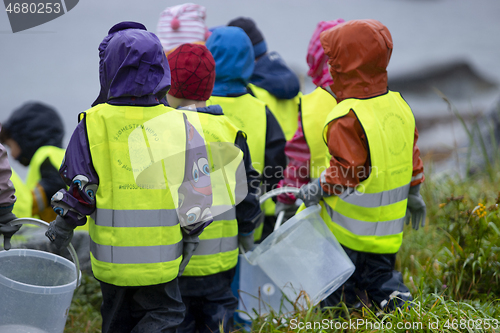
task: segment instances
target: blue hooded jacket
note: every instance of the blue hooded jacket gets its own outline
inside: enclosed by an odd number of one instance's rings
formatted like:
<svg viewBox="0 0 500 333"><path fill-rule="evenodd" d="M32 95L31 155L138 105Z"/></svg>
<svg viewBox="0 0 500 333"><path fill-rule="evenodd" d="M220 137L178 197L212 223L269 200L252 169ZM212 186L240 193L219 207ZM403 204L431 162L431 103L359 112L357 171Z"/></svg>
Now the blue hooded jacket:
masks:
<svg viewBox="0 0 500 333"><path fill-rule="evenodd" d="M99 46L99 74L101 89L99 96L92 106L103 103L126 105L154 105L159 104L159 100L163 98L170 87L170 69L160 41L156 35L147 31L143 24L132 22L122 22L112 27Z"/></svg>
<svg viewBox="0 0 500 333"><path fill-rule="evenodd" d="M216 77L213 92L213 96L225 96L240 95L247 92L246 87L250 77L254 70L254 53L252 44L249 38L244 31L244 30L238 27L221 27L214 30L206 42L206 46L213 55L216 65Z"/></svg>
<svg viewBox="0 0 500 333"><path fill-rule="evenodd" d="M292 99L300 92L300 83L296 74L289 69L280 55L276 52L270 52L258 59L255 64L255 68L251 77L250 78L250 83L266 90L279 99Z"/></svg>

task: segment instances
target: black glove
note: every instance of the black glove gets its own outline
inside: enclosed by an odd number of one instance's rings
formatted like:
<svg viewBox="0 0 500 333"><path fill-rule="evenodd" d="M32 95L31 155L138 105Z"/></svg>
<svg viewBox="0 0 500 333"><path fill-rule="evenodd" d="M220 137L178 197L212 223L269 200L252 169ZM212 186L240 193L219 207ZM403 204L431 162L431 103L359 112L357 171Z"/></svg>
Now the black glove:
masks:
<svg viewBox="0 0 500 333"><path fill-rule="evenodd" d="M405 219L406 224L408 225L411 218L413 229L418 230L420 226L424 227L426 216L426 205L422 197L419 192L421 184L410 187L409 194L408 198L407 211Z"/></svg>
<svg viewBox="0 0 500 333"><path fill-rule="evenodd" d="M66 189L66 185L59 173L57 169L54 167L49 158L46 158L42 164L41 163L40 170L41 179L38 184L44 189L45 195L47 199L47 202L50 202L50 198L60 189Z"/></svg>
<svg viewBox="0 0 500 333"><path fill-rule="evenodd" d="M11 247L10 238L20 229L21 225L11 226L6 224L18 218L12 213L12 207L7 208L0 208L0 234L3 234L4 238L4 250L9 250Z"/></svg>
<svg viewBox="0 0 500 333"><path fill-rule="evenodd" d="M278 201L275 206L275 214L273 214L277 217L281 211L284 211L284 219L285 221L289 219L294 216L296 212L298 207L294 204L286 204L279 201Z"/></svg>
<svg viewBox="0 0 500 333"><path fill-rule="evenodd" d="M69 224L65 222L64 218L58 215L55 220L51 222L48 229L45 234L49 239L56 247L59 251L60 250L67 247L70 243L72 239L75 227L70 226Z"/></svg>
<svg viewBox="0 0 500 333"><path fill-rule="evenodd" d="M188 235L184 234L183 241L183 258L180 264L178 277L182 275L189 261L196 249L199 243L199 239L198 235Z"/></svg>
<svg viewBox="0 0 500 333"><path fill-rule="evenodd" d="M304 202L305 206L308 207L318 204L323 196L325 196L325 193L322 188L319 179L316 180L302 186L299 192L296 197Z"/></svg>

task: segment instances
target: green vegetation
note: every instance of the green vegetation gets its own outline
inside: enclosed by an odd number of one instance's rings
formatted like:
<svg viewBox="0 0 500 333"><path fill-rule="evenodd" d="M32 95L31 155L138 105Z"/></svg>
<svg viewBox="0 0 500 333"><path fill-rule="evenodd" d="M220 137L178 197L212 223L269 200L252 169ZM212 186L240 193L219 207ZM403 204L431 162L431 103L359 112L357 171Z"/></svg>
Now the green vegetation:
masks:
<svg viewBox="0 0 500 333"><path fill-rule="evenodd" d="M321 311L318 306L308 310L300 309L290 318L276 312L253 322L252 332L288 332L292 331L325 332L500 332L500 265L499 261L500 249L500 222L498 205L500 201L497 185L500 177L500 173L492 173L490 169L461 180L459 176L449 176L436 180L427 178L422 189L422 194L427 205L427 221L425 227L415 232L410 226L405 226L403 246L398 254L397 269L403 273L405 282L412 292L415 301L410 308L397 310L391 313L382 313L372 306L354 310L341 306Z"/></svg>
<svg viewBox="0 0 500 333"><path fill-rule="evenodd" d="M398 255L397 269L403 273L405 282L412 292L415 299L411 308L380 314L373 306L354 310L342 306L321 311L318 306L307 310L296 308L297 312L292 316L286 317L282 314L274 313L253 322L252 332L289 332L294 331L323 332L339 331L348 332L500 332L500 262L500 221L498 205L500 201L497 185L500 179L500 173L492 173L491 169L463 179L458 176L448 176L433 180L429 173L421 191L427 206L427 221L425 227L416 231L405 225L403 245ZM101 298L99 284L94 278L84 275L81 287L76 290L70 310L65 332L101 332L100 306Z"/></svg>
<svg viewBox="0 0 500 333"><path fill-rule="evenodd" d="M71 333L96 333L101 332L101 326L102 322L100 312L100 308L102 300L102 296L99 282L92 276L86 274L82 274L82 279L81 286L75 290L68 316L64 332Z"/></svg>

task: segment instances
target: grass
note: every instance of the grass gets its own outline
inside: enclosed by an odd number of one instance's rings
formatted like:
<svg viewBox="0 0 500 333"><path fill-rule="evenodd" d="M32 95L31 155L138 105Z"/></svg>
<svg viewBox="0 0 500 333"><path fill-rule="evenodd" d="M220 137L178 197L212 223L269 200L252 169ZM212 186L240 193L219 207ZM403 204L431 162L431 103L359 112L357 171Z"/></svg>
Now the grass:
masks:
<svg viewBox="0 0 500 333"><path fill-rule="evenodd" d="M424 227L416 231L405 225L403 244L398 254L396 269L402 272L405 282L414 295L414 302L411 308L387 313L377 313L373 307L354 310L342 306L322 310L318 307L312 307L307 310L295 307L296 311L292 316L276 313L261 317L252 323L252 332L294 332L298 331L321 332L500 332L500 311L500 265L499 261L500 247L500 222L498 206L500 195L497 188L500 178L500 173L492 173L491 169L463 178L456 176L447 176L434 180L429 172L422 188L422 194L427 205L427 221ZM76 290L70 310L65 332L100 332L101 321L100 310L101 296L98 281L84 274L81 287Z"/></svg>
<svg viewBox="0 0 500 333"><path fill-rule="evenodd" d="M465 178L447 177L438 180L427 178L421 191L428 209L426 226L416 231L405 225L403 244L398 254L396 268L402 272L406 284L412 292L414 301L411 307L387 313L378 312L373 306L360 309L348 309L344 306L322 309L316 306L307 310L299 309L291 316L275 313L260 318L252 323L252 332L294 332L298 331L317 332L491 332L500 332L500 265L499 261L500 245L500 222L498 206L500 195L496 186L500 175L489 170Z"/></svg>

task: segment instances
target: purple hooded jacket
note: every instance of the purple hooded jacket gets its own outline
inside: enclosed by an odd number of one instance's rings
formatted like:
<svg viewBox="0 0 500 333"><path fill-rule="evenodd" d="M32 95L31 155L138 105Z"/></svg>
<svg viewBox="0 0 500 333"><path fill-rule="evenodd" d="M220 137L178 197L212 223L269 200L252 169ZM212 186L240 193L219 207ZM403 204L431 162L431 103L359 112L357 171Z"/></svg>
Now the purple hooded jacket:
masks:
<svg viewBox="0 0 500 333"><path fill-rule="evenodd" d="M101 88L99 95L93 105L104 103L116 105L141 106L157 106L165 96L170 86L170 71L167 59L163 51L161 43L155 34L148 32L142 24L133 22L122 22L112 27L109 32L99 46L99 72ZM75 227L86 223L85 216L92 214L95 210L95 195L99 182L99 178L93 167L88 145L85 121L81 121L73 133L67 148L65 158L59 171L64 180L70 188L56 193L52 199L52 206L57 213L64 216L66 222Z"/></svg>

